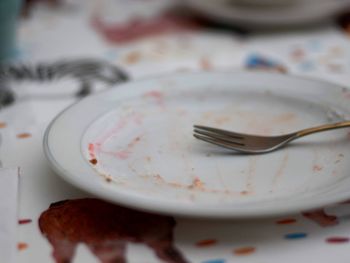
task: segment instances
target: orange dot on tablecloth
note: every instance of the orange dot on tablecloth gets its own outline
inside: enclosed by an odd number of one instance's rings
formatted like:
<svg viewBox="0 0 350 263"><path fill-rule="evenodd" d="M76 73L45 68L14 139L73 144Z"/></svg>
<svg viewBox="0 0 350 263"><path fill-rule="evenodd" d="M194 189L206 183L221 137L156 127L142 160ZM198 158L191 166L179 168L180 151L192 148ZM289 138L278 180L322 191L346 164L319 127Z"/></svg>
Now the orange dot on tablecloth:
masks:
<svg viewBox="0 0 350 263"><path fill-rule="evenodd" d="M256 250L256 248L254 247L240 247L242 248L238 248L233 251L235 255L240 255L238 256L245 255L249 255L255 252Z"/></svg>
<svg viewBox="0 0 350 263"><path fill-rule="evenodd" d="M5 128L7 125L5 122L0 122L0 128Z"/></svg>
<svg viewBox="0 0 350 263"><path fill-rule="evenodd" d="M137 51L133 51L133 52L128 53L125 58L125 60L124 58L125 63L129 65L138 63L141 59L142 58L142 54L141 53Z"/></svg>
<svg viewBox="0 0 350 263"><path fill-rule="evenodd" d="M28 244L23 242L19 242L17 245L18 250L21 250L19 251L24 250L28 248Z"/></svg>
<svg viewBox="0 0 350 263"><path fill-rule="evenodd" d="M26 138L30 138L32 135L29 133L19 133L21 134L17 134L17 138L23 139Z"/></svg>

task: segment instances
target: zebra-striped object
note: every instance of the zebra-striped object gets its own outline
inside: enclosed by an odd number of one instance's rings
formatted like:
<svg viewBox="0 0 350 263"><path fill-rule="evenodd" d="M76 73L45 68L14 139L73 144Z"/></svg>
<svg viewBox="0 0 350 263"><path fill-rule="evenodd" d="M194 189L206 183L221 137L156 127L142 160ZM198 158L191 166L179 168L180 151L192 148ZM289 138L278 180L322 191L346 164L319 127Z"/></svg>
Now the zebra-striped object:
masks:
<svg viewBox="0 0 350 263"><path fill-rule="evenodd" d="M91 85L96 81L100 81L111 85L117 83L126 81L129 79L126 73L116 66L104 61L92 59L81 59L77 60L65 60L52 63L40 63L36 65L12 64L14 65L0 65L0 107L8 105L15 101L15 96L9 87L9 82L16 81L52 81L56 79L67 78L73 78L80 82L80 89L76 95L80 97L87 95L91 93Z"/></svg>

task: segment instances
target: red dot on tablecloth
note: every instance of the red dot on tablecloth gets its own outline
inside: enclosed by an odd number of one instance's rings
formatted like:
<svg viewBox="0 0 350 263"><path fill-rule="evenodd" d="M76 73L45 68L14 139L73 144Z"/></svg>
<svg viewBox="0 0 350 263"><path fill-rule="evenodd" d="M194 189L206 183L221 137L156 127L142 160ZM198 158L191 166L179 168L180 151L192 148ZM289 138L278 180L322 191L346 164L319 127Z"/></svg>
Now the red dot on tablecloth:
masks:
<svg viewBox="0 0 350 263"><path fill-rule="evenodd" d="M19 222L18 223L22 225L23 224L28 224L32 222L32 220L30 219L21 219L17 221Z"/></svg>
<svg viewBox="0 0 350 263"><path fill-rule="evenodd" d="M196 246L201 247L206 247L211 246L217 244L218 241L215 239L204 239L206 240L201 240L196 243Z"/></svg>
<svg viewBox="0 0 350 263"><path fill-rule="evenodd" d="M350 238L346 237L329 237L331 238L327 238L326 241L328 243L334 244L347 243L350 241Z"/></svg>
<svg viewBox="0 0 350 263"><path fill-rule="evenodd" d="M283 219L276 221L276 224L283 225L289 224L293 224L296 223L297 220L293 218L285 218L287 219Z"/></svg>

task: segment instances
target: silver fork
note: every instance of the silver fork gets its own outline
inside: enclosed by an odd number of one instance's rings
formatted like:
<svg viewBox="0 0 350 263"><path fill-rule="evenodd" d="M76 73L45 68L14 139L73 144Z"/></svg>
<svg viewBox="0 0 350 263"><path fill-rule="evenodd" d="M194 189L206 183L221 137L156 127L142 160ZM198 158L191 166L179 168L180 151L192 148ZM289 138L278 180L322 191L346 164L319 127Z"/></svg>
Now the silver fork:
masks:
<svg viewBox="0 0 350 263"><path fill-rule="evenodd" d="M237 151L247 153L265 153L273 151L282 147L293 140L315 133L335 129L350 127L350 120L341 122L313 127L301 130L291 133L278 136L264 136L247 134L234 132L200 125L194 125L194 137L200 140L226 148Z"/></svg>

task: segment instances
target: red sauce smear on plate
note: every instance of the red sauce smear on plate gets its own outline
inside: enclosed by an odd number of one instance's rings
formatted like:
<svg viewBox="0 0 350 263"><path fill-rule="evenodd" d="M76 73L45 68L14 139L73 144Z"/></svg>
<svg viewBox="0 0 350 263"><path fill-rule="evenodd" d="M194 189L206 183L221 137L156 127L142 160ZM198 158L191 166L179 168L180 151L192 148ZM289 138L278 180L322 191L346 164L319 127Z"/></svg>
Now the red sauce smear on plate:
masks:
<svg viewBox="0 0 350 263"><path fill-rule="evenodd" d="M149 213L141 212L105 202L101 200L87 198L85 199L67 200L51 204L49 208L40 215L39 222L39 226L42 233L46 237L53 248L53 257L57 263L68 263L72 261L78 244L81 243L85 244L92 253L103 263L126 262L126 246L128 242L143 243L153 250L157 257L167 263L184 263L188 262L173 244L173 232L176 222L172 217L157 215Z"/></svg>

